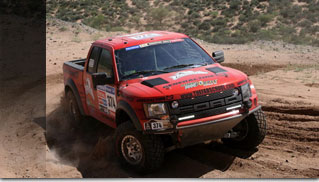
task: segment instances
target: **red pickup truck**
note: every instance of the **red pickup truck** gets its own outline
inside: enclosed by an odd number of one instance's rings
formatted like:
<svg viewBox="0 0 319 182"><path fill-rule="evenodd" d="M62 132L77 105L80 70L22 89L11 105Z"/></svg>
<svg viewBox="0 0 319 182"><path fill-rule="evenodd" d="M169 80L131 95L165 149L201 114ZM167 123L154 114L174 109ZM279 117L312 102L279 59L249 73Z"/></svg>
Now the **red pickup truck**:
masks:
<svg viewBox="0 0 319 182"><path fill-rule="evenodd" d="M163 161L165 152L174 149L218 139L222 140L225 145L249 149L257 147L264 139L266 132L266 120L258 100L255 88L250 79L243 73L237 70L219 65L224 61L224 53L220 51L213 52L211 56L199 45L189 37L180 33L161 31L151 31L112 37L96 41L91 46L86 59L65 62L63 66L65 90L69 115L73 122L80 122L86 116L91 116L115 129L114 140L116 153L122 164L132 167L140 171L151 171L160 167Z"/></svg>

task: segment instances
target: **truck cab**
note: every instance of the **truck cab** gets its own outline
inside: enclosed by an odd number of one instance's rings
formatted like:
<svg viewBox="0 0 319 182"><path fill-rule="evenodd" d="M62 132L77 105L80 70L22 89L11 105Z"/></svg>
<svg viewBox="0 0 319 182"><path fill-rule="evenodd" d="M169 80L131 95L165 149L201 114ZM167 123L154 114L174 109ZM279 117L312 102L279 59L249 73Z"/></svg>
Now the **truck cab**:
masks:
<svg viewBox="0 0 319 182"><path fill-rule="evenodd" d="M118 158L122 163L140 171L154 170L161 166L166 151L212 140L221 139L227 145L248 149L257 147L265 137L266 131L266 120L259 104L257 94L253 84L245 74L240 71L220 65L224 60L224 52L218 51L208 54L202 47L189 37L180 33L161 31L151 31L112 37L96 41L92 44L86 59L66 62L63 67L64 73L65 92L67 97L69 114L72 121L78 121L83 120L83 116L91 116L115 129L115 148Z"/></svg>

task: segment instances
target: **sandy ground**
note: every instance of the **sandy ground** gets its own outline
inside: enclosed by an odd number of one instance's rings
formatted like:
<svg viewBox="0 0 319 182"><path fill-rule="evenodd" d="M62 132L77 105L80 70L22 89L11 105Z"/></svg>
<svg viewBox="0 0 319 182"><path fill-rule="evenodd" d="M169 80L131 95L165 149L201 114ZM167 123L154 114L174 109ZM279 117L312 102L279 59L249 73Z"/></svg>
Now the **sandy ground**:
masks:
<svg viewBox="0 0 319 182"><path fill-rule="evenodd" d="M28 98L27 94L22 95L21 99L29 100L29 105L24 105L17 109L15 116L9 115L5 117L15 121L1 127L0 172L1 177L61 177L65 178L80 177L181 177L220 178L319 178L319 172L319 93L319 49L314 47L290 45L278 42L266 42L262 41L244 45L219 45L198 41L209 53L215 50L224 50L226 60L223 65L239 69L248 74L256 87L263 109L267 115L268 127L268 133L263 143L255 151L242 151L228 148L219 143L214 143L207 145L199 145L177 150L167 153L164 165L160 170L155 173L142 176L120 167L112 152L112 135L114 130L95 120L91 119L77 128L72 128L66 119L63 107L63 79L62 68L63 62L80 58L85 58L91 43L99 37L104 37L121 33L107 33L74 24L51 20L47 23L46 64L46 128L29 120L37 117L36 112L32 113L22 110L26 107L32 108L32 98ZM29 149L30 143L37 147ZM10 133L5 131L12 129ZM36 90L36 86L31 89Z"/></svg>

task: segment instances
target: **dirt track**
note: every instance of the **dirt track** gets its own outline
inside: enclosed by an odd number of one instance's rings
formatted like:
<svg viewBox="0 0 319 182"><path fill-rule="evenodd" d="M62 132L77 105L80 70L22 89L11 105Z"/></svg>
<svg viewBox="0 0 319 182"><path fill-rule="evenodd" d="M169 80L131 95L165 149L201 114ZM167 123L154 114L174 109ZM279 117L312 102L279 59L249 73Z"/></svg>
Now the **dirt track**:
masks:
<svg viewBox="0 0 319 182"><path fill-rule="evenodd" d="M174 151L167 154L163 168L155 173L143 176L137 174L121 168L112 153L111 147L113 130L95 120L91 119L77 128L72 128L66 119L63 109L63 84L62 65L64 61L85 57L93 37L98 34L96 31L61 23L50 22L47 29L47 78L46 82L47 92L47 106L46 110L47 118L46 129L32 123L17 126L13 124L9 127L16 127L18 131L23 131L28 134L24 137L33 137L28 132L30 125L39 138L41 147L46 149L46 170L37 170L32 163L27 175L20 170L17 174L10 171L15 171L14 162L5 161L1 163L0 170L9 171L6 175L12 177L134 177L192 177L215 178L319 178L319 159L318 155L319 145L319 66L319 49L314 47L288 45L276 42L258 42L246 45L216 45L198 41L210 52L214 50L224 50L226 59L223 65L239 69L247 73L254 84L259 95L259 101L262 105L268 119L268 133L263 143L254 151L241 151L228 148L217 142L209 145L199 145ZM77 29L81 30L79 34L80 40L75 41L73 32ZM7 151L0 150L0 154L8 160L10 155ZM5 140L17 140L13 135L8 136ZM67 27L66 31L58 31L61 26ZM100 32L104 36L116 34ZM27 155L25 161L33 155ZM42 133L46 131L46 136Z"/></svg>

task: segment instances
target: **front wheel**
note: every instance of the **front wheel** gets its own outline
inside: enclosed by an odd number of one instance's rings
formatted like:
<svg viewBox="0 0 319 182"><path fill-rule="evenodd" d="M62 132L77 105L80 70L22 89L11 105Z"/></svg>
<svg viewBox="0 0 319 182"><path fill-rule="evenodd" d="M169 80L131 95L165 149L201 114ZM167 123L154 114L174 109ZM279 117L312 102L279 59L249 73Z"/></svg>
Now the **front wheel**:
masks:
<svg viewBox="0 0 319 182"><path fill-rule="evenodd" d="M161 166L163 162L164 158L164 148L163 144L161 140L158 136L152 135L144 135L136 130L132 123L128 121L118 126L115 133L115 142L116 152L117 156L122 164L123 165L129 167L138 171L139 172L145 173L153 171Z"/></svg>
<svg viewBox="0 0 319 182"><path fill-rule="evenodd" d="M246 149L252 149L258 146L263 140L265 138L267 127L265 115L261 109L260 109L255 112L246 117L246 118L233 128L234 132L238 133L238 136L234 138L223 138L222 140L224 144L233 147L241 148Z"/></svg>

